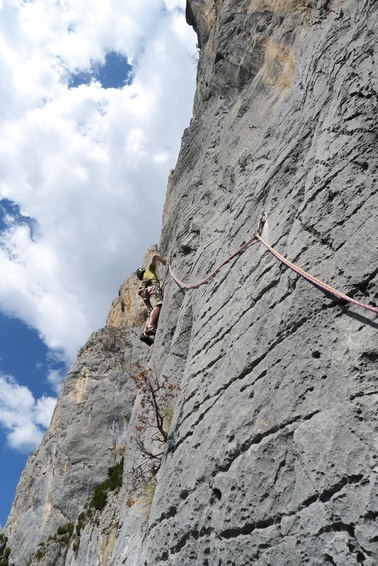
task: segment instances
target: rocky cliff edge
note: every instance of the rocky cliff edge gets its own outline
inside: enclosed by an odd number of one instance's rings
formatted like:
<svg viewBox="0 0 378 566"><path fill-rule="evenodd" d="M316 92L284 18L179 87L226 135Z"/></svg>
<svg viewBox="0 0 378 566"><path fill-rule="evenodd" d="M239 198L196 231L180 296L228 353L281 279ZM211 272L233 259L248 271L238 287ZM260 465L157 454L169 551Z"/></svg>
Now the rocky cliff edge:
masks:
<svg viewBox="0 0 378 566"><path fill-rule="evenodd" d="M197 565L316 566L374 566L378 564L377 341L378 320L376 314L339 300L309 283L274 258L258 241L225 265L207 284L185 291L169 279L154 347L141 351L133 325L124 325L125 306L117 300L108 319L112 323L90 339L67 377L51 425L40 448L30 458L20 482L14 507L5 530L15 566L42 564L129 566ZM331 286L375 308L378 302L377 201L377 3L372 0L187 0L187 21L197 31L199 51L197 89L191 126L184 132L180 154L169 185L159 249L181 281L199 281L253 236L262 209L268 214L262 237L284 255ZM180 387L150 502L131 499L129 479L139 447L133 442L141 403L124 368L137 359ZM106 506L89 513L94 489L109 481L109 473L124 455L122 483L107 491ZM123 284L133 293L133 282Z"/></svg>

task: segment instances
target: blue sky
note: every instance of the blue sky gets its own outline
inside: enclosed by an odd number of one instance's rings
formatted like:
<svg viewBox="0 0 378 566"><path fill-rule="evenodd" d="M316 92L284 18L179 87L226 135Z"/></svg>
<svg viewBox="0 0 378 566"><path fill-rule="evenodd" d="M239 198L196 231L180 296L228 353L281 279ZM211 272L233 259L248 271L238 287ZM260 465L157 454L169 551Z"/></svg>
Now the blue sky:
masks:
<svg viewBox="0 0 378 566"><path fill-rule="evenodd" d="M50 0L0 0L0 75L8 78L0 83L0 340L0 521L3 526L8 516L18 480L29 453L38 446L51 418L61 383L78 350L93 332L104 325L107 313L122 281L139 265L148 246L159 241L162 211L169 171L175 166L183 131L190 123L195 83L195 33L186 25L184 16L185 0L108 0L62 0L53 4Z"/></svg>
<svg viewBox="0 0 378 566"><path fill-rule="evenodd" d="M12 504L19 477L29 453L39 442L46 427L48 415L42 424L37 422L33 410L36 406L36 399L44 399L51 400L51 409L55 403L54 398L57 392L54 383L48 381L47 376L54 372L59 376L63 375L67 369L66 364L50 358L49 350L39 336L36 330L25 325L22 321L0 314L0 366L1 370L0 387L1 396L0 405L2 411L6 410L11 419L12 425L8 427L0 427L0 447L1 451L0 482L1 497L0 512L0 524L4 525L10 508ZM33 392L33 397L26 404L20 404L19 384L27 384L27 389ZM31 411L25 422L20 420L16 410L20 407L25 417L25 409ZM7 394L14 395L14 407L5 401ZM9 437L9 432L14 436Z"/></svg>
<svg viewBox="0 0 378 566"><path fill-rule="evenodd" d="M69 88L75 88L83 84L89 84L94 80L98 80L103 88L107 89L110 88L121 88L132 83L132 73L133 67L129 63L127 58L121 54L113 51L106 54L104 62L98 63L94 63L89 70L81 71L72 74L69 79L68 84Z"/></svg>

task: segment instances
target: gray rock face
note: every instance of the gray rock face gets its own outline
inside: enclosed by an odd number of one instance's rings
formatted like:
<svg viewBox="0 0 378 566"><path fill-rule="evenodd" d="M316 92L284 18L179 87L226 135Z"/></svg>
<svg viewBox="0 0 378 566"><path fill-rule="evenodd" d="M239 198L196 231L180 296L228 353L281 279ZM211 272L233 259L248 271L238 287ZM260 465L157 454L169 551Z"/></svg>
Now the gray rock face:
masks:
<svg viewBox="0 0 378 566"><path fill-rule="evenodd" d="M79 353L77 361L70 370L63 385L50 427L38 449L29 457L18 487L16 497L6 528L14 564L20 566L28 563L32 553L38 549L37 543L46 543L49 536L55 536L59 529L75 522L85 503L93 494L94 488L106 479L108 469L118 461L125 449L125 435L135 399L135 388L126 375L129 369L131 346L126 331L113 328L105 328L93 334ZM64 564L64 545L50 543L46 552L30 564Z"/></svg>
<svg viewBox="0 0 378 566"><path fill-rule="evenodd" d="M29 459L6 531L13 556L22 556L67 519L75 523L86 499L117 459L113 452L121 442L126 444L124 484L94 521L84 525L78 552L71 541L61 564L72 566L248 565L265 566L373 566L378 565L377 316L372 312L338 302L282 265L257 241L223 267L207 284L186 291L168 281L155 345L145 355L145 363L182 384L150 511L144 516L139 504L128 506L128 472L136 451L132 439L139 408L124 369L125 360L141 358L133 330L125 330L117 301L110 320L119 328L104 330L78 358L79 367L92 367L87 383L76 365L68 376L51 427L39 451ZM374 1L230 0L187 0L187 20L196 30L201 49L193 121L186 132L165 205L160 253L169 258L175 273L182 282L198 282L254 235L262 209L269 213L262 236L269 244L317 278L367 304L378 306L377 198L377 57L376 35L378 4ZM100 336L114 333L127 346L105 347ZM121 295L125 305L131 284L126 284ZM42 525L36 521L42 510L47 515ZM99 395L95 387L104 387L106 393ZM48 565L47 557L37 564Z"/></svg>
<svg viewBox="0 0 378 566"><path fill-rule="evenodd" d="M153 506L143 554L147 564L321 565L378 564L377 483L377 316L371 313L339 304L277 262L260 244L255 244L202 287L181 293L172 282L167 292L159 339L167 355L164 370L181 365L182 395ZM216 17L207 38L206 3L189 2L203 40L194 118L190 129L186 132L166 210L161 244L180 280L198 281L253 235L262 208L270 215L262 236L284 254L317 277L367 303L377 303L377 134L374 116L377 100L376 2L229 2L215 3ZM144 564L132 556L124 564Z"/></svg>

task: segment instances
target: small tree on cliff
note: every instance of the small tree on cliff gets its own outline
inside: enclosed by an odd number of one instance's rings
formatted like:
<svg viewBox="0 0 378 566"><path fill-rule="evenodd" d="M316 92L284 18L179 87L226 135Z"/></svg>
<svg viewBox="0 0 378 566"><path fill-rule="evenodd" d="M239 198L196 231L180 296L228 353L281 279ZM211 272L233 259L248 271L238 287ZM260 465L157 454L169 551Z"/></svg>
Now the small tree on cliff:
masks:
<svg viewBox="0 0 378 566"><path fill-rule="evenodd" d="M164 450L164 446L167 441L170 424L173 412L173 404L179 390L179 386L171 383L166 375L159 377L149 368L143 368L139 362L135 364L137 371L130 376L136 386L141 398L140 403L140 411L137 417L137 423L135 429L135 439L137 450L137 457L131 473L132 479L132 488L135 495L142 486L152 482L159 470Z"/></svg>

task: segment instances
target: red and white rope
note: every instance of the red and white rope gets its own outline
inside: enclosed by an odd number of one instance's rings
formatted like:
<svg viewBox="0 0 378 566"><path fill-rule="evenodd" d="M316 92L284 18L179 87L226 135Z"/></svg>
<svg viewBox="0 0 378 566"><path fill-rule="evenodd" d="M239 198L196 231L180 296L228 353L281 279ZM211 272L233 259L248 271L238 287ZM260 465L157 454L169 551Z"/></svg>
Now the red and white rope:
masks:
<svg viewBox="0 0 378 566"><path fill-rule="evenodd" d="M183 289L192 289L197 288L206 283L226 264L232 259L247 249L250 245L256 241L258 241L277 259L299 275L319 288L333 295L338 298L375 313L378 314L378 308L358 301L339 291L328 285L297 266L283 256L262 239L257 231L252 238L227 258L204 279L196 283L184 283L177 278L169 264L168 266L169 272L173 280Z"/></svg>
<svg viewBox="0 0 378 566"><path fill-rule="evenodd" d="M373 312L378 314L378 308L371 306L356 300L337 290L316 278L311 275L294 264L288 260L268 244L258 235L256 235L257 240L258 240L280 261L292 270L307 280L315 285L319 288L324 290L341 299L349 302L358 306L369 310Z"/></svg>
<svg viewBox="0 0 378 566"><path fill-rule="evenodd" d="M232 259L247 249L256 239L255 235L254 237L244 244L235 252L227 258L215 269L204 279L197 283L187 284L180 281L175 275L172 270L169 264L169 271L172 278L181 288L188 289L192 289L197 288L207 282L227 263Z"/></svg>

